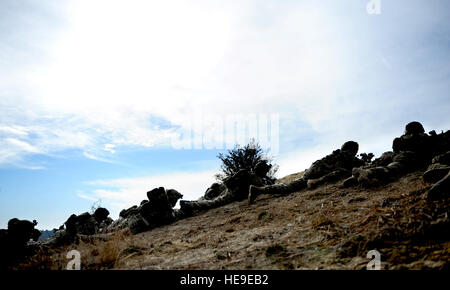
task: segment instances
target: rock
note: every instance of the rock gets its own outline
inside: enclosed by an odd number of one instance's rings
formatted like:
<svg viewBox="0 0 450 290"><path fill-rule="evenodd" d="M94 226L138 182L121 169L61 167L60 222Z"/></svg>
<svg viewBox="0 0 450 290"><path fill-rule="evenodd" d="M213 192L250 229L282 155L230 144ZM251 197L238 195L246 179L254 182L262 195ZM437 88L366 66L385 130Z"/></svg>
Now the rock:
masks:
<svg viewBox="0 0 450 290"><path fill-rule="evenodd" d="M434 183L440 180L446 176L449 171L450 173L450 166L441 164L439 163L435 163L430 165L425 173L423 174L423 178L425 182L430 183Z"/></svg>
<svg viewBox="0 0 450 290"><path fill-rule="evenodd" d="M428 196L426 197L430 200L438 200L442 199L447 198L450 196L450 171L444 178L439 181L428 191Z"/></svg>

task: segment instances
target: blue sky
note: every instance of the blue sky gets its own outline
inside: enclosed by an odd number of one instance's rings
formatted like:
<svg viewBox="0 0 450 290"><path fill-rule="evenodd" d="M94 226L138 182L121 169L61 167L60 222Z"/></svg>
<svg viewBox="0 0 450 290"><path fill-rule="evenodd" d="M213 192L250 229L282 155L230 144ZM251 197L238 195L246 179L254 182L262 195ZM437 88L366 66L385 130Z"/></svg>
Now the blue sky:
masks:
<svg viewBox="0 0 450 290"><path fill-rule="evenodd" d="M0 228L12 217L38 220L40 229L60 226L73 213L87 212L95 201L100 200L117 219L119 210L140 202L147 191L157 186L177 189L188 199L198 198L213 181L220 165L216 157L225 147L200 145L199 149L175 149L174 142L182 131L193 132L197 143L199 136L220 136L232 143L243 143L247 136L240 139L221 127L220 123L235 115L250 119L276 121L267 127L271 137L270 148L280 166L279 176L300 171L347 140L359 141L361 152L373 152L377 155L390 149L393 138L401 134L406 123L413 120L421 121L427 130L446 130L450 128L450 54L450 3L445 0L420 1L416 0L381 1L381 14L367 14L367 1L111 1L0 1Z"/></svg>

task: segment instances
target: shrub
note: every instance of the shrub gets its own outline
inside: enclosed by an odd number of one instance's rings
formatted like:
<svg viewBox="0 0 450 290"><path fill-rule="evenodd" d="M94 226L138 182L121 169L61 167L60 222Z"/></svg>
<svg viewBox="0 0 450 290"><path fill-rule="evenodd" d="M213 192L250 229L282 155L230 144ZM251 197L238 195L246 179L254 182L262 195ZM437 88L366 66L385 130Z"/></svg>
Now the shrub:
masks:
<svg viewBox="0 0 450 290"><path fill-rule="evenodd" d="M102 201L103 200L99 199L98 200L94 202L91 206L90 213L92 215L94 214L96 210L102 206Z"/></svg>
<svg viewBox="0 0 450 290"><path fill-rule="evenodd" d="M230 177L242 169L246 169L254 172L255 167L258 163L262 161L267 163L271 168L267 175L268 179L275 180L274 175L278 169L278 165L272 164L272 158L268 154L264 152L260 145L252 138L249 143L242 147L240 145L236 145L233 149L229 150L226 154L219 153L217 157L222 161L221 170L222 172L216 175L216 177L219 181L223 181L225 178Z"/></svg>

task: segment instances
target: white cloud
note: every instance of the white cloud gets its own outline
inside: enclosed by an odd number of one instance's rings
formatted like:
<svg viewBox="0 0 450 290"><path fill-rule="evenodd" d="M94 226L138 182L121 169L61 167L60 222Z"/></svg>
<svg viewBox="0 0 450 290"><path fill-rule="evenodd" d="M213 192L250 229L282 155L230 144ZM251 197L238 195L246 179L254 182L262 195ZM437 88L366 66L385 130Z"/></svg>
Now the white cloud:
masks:
<svg viewBox="0 0 450 290"><path fill-rule="evenodd" d="M99 155L100 149L114 153L114 148L103 144L146 146L169 145L174 133L170 128L161 128L157 122L151 122L150 117L157 117L174 126L185 126L192 117L192 112L201 110L206 113L224 116L233 113L292 113L319 128L319 122L331 118L336 95L332 92L344 71L337 71L344 59L335 44L329 41L332 34L326 13L306 5L280 11L285 17L273 18L270 26L262 28L252 22L254 3L220 2L164 2L132 1L125 4L120 1L75 1L70 4L66 30L54 41L42 44L49 56L48 61L23 70L21 77L27 82L19 91L26 90L23 96L6 99L2 109L8 114L0 120L0 126L11 128L20 126L26 132L37 134L38 138L24 137L23 142L27 142L45 155L69 148L78 148L88 152L88 156ZM209 124L205 123L199 130L207 128ZM24 152L17 148L16 155ZM315 27L313 32L306 27ZM18 134L9 130L9 134Z"/></svg>
<svg viewBox="0 0 450 290"><path fill-rule="evenodd" d="M6 126L1 126L0 128L0 132L8 134L15 136L27 136L28 134L27 129L19 126L10 126L12 127Z"/></svg>
<svg viewBox="0 0 450 290"><path fill-rule="evenodd" d="M113 161L99 157L93 154L85 152L83 152L83 155L87 158L93 160L99 161L107 163L113 163Z"/></svg>
<svg viewBox="0 0 450 290"><path fill-rule="evenodd" d="M186 127L195 112L223 116L236 113L278 113L282 130L294 123L294 131L281 131L281 146L293 147L294 135L308 127L313 142L337 142L344 138L370 140L372 134L384 134L386 124L403 126L405 117L399 118L398 111L410 101L405 97L393 97L392 84L380 81L388 66L393 74L401 61L397 55L371 49L370 45L378 45L386 30L366 28L368 17L363 7L355 12L355 6L332 4L322 5L312 1L281 3L248 1L71 1L63 14L65 22L53 37L36 37L47 35L47 30L39 30L25 35L24 40L36 45L45 57L41 62L19 63L0 70L5 81L0 86L1 102L0 133L19 142L9 144L8 150L0 151L0 163L22 164L31 153L53 154L66 149L80 149L89 158L108 159L123 146L169 146L176 127ZM9 64L9 49L0 55ZM361 28L352 24L353 15L356 22L362 20ZM197 130L207 129L211 125L205 122ZM414 27L422 27L420 20Z"/></svg>
<svg viewBox="0 0 450 290"><path fill-rule="evenodd" d="M89 201L93 201L96 202L100 199L98 199L89 195L85 194L81 192L79 192L78 191L77 196L83 199L85 199Z"/></svg>

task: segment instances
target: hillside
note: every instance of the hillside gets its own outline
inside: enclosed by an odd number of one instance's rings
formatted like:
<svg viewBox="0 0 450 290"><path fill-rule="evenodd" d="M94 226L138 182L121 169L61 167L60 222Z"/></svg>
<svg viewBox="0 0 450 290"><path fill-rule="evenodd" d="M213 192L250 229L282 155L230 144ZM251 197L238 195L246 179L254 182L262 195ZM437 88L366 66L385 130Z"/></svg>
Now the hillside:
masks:
<svg viewBox="0 0 450 290"><path fill-rule="evenodd" d="M423 171L418 171L404 176L395 182L370 189L360 187L342 188L341 182L322 186L314 190L305 190L286 196L261 195L252 206L243 201L234 203L136 235L126 233L102 235L86 238L78 245L41 252L19 268L64 269L68 261L65 256L69 250L76 249L81 252L81 269L365 269L368 262L367 251L375 249L381 252L382 269L448 269L450 264L449 220L448 211L449 199L431 202L425 198L430 185L423 182ZM302 174L298 173L279 180L286 181Z"/></svg>

